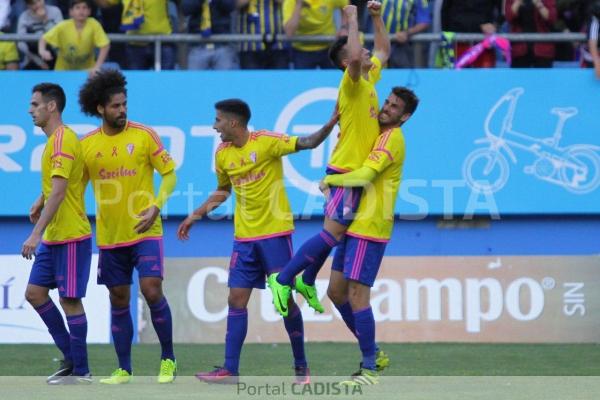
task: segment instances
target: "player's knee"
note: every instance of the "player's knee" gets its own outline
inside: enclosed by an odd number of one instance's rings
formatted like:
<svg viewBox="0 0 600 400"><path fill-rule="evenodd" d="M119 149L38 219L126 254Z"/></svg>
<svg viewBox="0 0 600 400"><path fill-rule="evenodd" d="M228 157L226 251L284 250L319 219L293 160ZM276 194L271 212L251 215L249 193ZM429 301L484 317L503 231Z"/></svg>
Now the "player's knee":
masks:
<svg viewBox="0 0 600 400"><path fill-rule="evenodd" d="M345 292L346 291L341 290L341 289L330 286L329 286L327 290L327 295L330 300L335 304L338 305L344 304L347 300L347 296Z"/></svg>
<svg viewBox="0 0 600 400"><path fill-rule="evenodd" d="M59 300L61 306L67 315L71 315L83 313L83 306L80 298L72 298L60 297Z"/></svg>
<svg viewBox="0 0 600 400"><path fill-rule="evenodd" d="M146 287L142 288L142 293L148 304L156 304L162 299L163 295L162 291L160 287Z"/></svg>
<svg viewBox="0 0 600 400"><path fill-rule="evenodd" d="M229 308L241 309L246 308L247 302L244 296L242 296L238 294L230 293L228 297L228 304Z"/></svg>
<svg viewBox="0 0 600 400"><path fill-rule="evenodd" d="M48 299L47 293L45 291L41 290L35 288L27 287L25 294L25 297L29 304L30 303L33 307L39 306L45 303Z"/></svg>

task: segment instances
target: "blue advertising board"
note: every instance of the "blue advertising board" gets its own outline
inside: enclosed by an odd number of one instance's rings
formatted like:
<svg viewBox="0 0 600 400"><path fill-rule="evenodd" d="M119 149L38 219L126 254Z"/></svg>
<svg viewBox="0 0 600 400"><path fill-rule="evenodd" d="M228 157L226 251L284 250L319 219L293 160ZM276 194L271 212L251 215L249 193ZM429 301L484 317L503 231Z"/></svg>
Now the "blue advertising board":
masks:
<svg viewBox="0 0 600 400"><path fill-rule="evenodd" d="M397 214L418 218L424 215L571 214L600 213L600 125L598 121L600 85L588 70L385 70L377 87L381 104L393 86L410 86L422 100L417 111L403 127L407 145L404 179L396 209ZM311 133L327 121L334 107L341 74L337 71L261 71L183 72L127 72L129 119L151 126L158 132L177 164L178 185L164 212L173 215L185 215L204 200L216 186L212 156L220 140L212 128L215 101L236 96L248 102L252 110L251 127L298 135ZM40 192L40 162L45 136L33 123L27 112L31 87L42 81L57 82L65 88L68 98L63 120L81 135L97 127L100 121L82 115L77 104L78 89L86 78L86 73L4 72L0 74L0 183L3 189L0 199L0 216L27 215L30 204ZM285 161L286 186L295 214L321 216L323 200L317 186L336 141L336 131L317 149L288 156ZM230 215L233 206L229 202L218 211ZM94 211L92 196L88 194L87 206L90 213Z"/></svg>

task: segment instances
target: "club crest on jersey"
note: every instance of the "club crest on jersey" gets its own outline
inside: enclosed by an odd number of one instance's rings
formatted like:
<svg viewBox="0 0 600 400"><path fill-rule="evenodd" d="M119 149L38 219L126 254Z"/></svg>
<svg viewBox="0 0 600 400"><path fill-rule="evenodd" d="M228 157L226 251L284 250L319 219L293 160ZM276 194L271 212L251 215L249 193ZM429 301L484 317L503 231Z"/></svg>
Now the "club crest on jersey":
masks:
<svg viewBox="0 0 600 400"><path fill-rule="evenodd" d="M133 155L132 154L134 150L134 146L135 148L134 144L130 143L128 144L127 144L126 148L129 155Z"/></svg>
<svg viewBox="0 0 600 400"><path fill-rule="evenodd" d="M229 166L230 169L234 169L236 166L234 162L231 162Z"/></svg>
<svg viewBox="0 0 600 400"><path fill-rule="evenodd" d="M252 163L256 164L257 160L257 156L256 151L255 153L254 151L249 154L250 159L252 162Z"/></svg>

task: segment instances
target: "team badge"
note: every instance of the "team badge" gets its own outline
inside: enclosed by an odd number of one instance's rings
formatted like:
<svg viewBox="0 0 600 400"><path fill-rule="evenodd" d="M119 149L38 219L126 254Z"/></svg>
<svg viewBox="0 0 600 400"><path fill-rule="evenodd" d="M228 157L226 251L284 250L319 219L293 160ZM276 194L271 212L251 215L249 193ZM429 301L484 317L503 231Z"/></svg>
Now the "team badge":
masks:
<svg viewBox="0 0 600 400"><path fill-rule="evenodd" d="M127 144L126 148L129 154L129 155L133 155L132 154L134 150L134 144L130 143L128 144Z"/></svg>
<svg viewBox="0 0 600 400"><path fill-rule="evenodd" d="M249 156L251 161L252 161L252 163L256 164L257 160L257 156L256 152L251 152Z"/></svg>

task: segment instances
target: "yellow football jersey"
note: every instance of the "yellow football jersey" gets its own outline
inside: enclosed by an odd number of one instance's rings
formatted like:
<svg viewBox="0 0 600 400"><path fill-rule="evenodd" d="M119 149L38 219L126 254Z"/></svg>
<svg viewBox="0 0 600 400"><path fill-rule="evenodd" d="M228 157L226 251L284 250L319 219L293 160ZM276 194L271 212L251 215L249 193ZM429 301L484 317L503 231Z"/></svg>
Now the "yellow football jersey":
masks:
<svg viewBox="0 0 600 400"><path fill-rule="evenodd" d="M19 55L17 49L16 42L10 42L2 41L0 44L0 70L5 70L7 65L13 63L19 63ZM0 36L2 33L0 31Z"/></svg>
<svg viewBox="0 0 600 400"><path fill-rule="evenodd" d="M85 239L91 237L91 227L85 212L84 198L85 184L83 180L84 164L81 145L77 136L71 129L63 125L56 129L48 139L43 152L41 165L42 187L44 198L48 199L52 189L52 177L61 177L68 180L66 194L56 213L46 228L43 237L43 242L47 244L60 244Z"/></svg>
<svg viewBox="0 0 600 400"><path fill-rule="evenodd" d="M263 130L251 133L247 143L239 149L228 142L222 143L216 151L216 168L219 187L232 186L235 194L235 204L234 221L235 239L242 241L255 240L284 235L292 232L294 228L293 217L284 185L283 168L281 157L287 154L295 152L297 137L280 134Z"/></svg>
<svg viewBox="0 0 600 400"><path fill-rule="evenodd" d="M405 156L405 143L403 133L399 127L382 133L378 138L375 145L363 165L374 169L378 174L371 185L364 189L356 215L355 219L349 228L347 234L353 236L370 240L386 242L390 239L393 227L395 213L394 209L397 196L402 177L402 173Z"/></svg>
<svg viewBox="0 0 600 400"><path fill-rule="evenodd" d="M299 25L295 34L299 36L322 35L335 35L336 29L334 18L334 13L335 9L342 9L349 4L348 0L304 0L300 15ZM317 51L327 49L330 45L326 43L311 43L293 42L291 47L303 51ZM297 0L284 0L283 5L283 21L285 25L291 18L293 14Z"/></svg>
<svg viewBox="0 0 600 400"><path fill-rule="evenodd" d="M162 228L161 217L157 218L153 226L147 231L141 234L135 232L134 227L139 221L138 214L153 204L155 197L153 177L156 169L162 176L175 169L175 164L156 133L150 128L144 125L129 121L123 131L113 136L106 135L100 127L82 138L82 145L87 175L93 186L96 202L96 228L97 244L99 248L110 248L131 245L148 238L157 238L162 236Z"/></svg>
<svg viewBox="0 0 600 400"><path fill-rule="evenodd" d="M54 47L58 48L58 54L55 66L55 70L80 70L93 68L95 64L95 49L103 47L111 43L99 22L93 18L88 18L81 32L77 30L73 18L60 22L42 36L47 43Z"/></svg>
<svg viewBox="0 0 600 400"><path fill-rule="evenodd" d="M126 32L129 34L172 34L172 29L168 14L167 0L142 0L144 21L141 25L139 30L133 30Z"/></svg>
<svg viewBox="0 0 600 400"><path fill-rule="evenodd" d="M328 167L341 173L352 171L361 166L372 148L379 133L378 115L379 109L378 98L375 86L381 76L381 61L374 55L371 59L373 65L369 73L369 80L365 79L361 76L355 83L350 77L347 70L345 71L339 88L338 101L338 110L340 114L340 131L337 144L332 154Z"/></svg>

